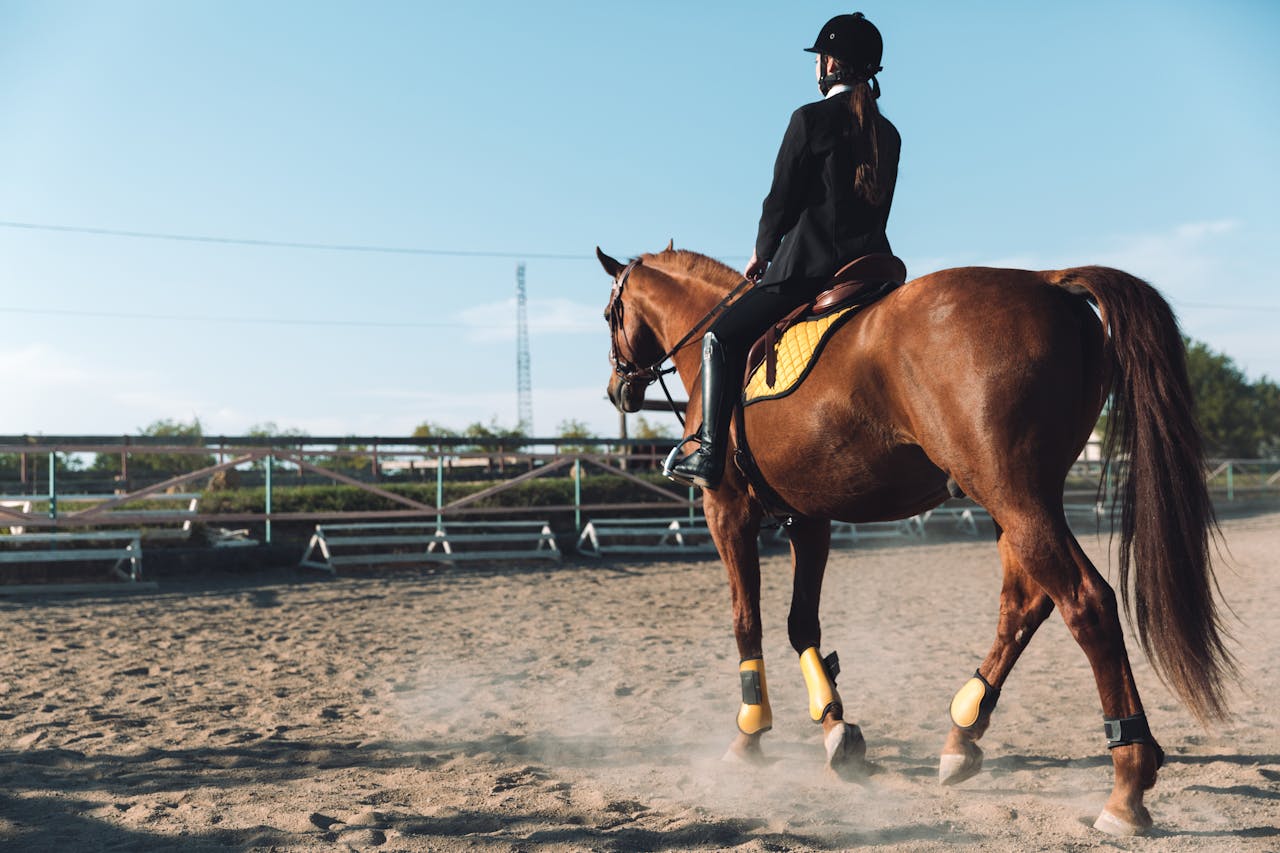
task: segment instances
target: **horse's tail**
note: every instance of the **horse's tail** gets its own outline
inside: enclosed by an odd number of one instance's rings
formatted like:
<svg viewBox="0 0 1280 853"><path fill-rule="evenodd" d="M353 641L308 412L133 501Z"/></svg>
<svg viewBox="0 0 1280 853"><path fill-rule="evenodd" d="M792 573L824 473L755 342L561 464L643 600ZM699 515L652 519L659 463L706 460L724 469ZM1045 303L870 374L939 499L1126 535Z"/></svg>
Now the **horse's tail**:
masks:
<svg viewBox="0 0 1280 853"><path fill-rule="evenodd" d="M1123 604L1135 617L1141 646L1156 669L1202 723L1227 716L1223 681L1237 674L1214 598L1217 586L1210 561L1210 535L1219 533L1205 478L1203 442L1195 417L1183 343L1174 313L1160 294L1146 282L1116 269L1094 266L1060 271L1049 276L1053 283L1089 297L1098 305L1106 335L1106 357L1110 364L1111 405L1103 451L1105 467L1117 460L1127 463L1119 494L1122 507L1119 576ZM1130 559L1135 567L1131 598L1129 578Z"/></svg>
<svg viewBox="0 0 1280 853"><path fill-rule="evenodd" d="M1174 314L1162 295L1143 280L1105 266L1082 266L1050 275L1052 282L1096 301L1106 333L1106 359L1110 361L1111 405L1103 451L1103 465L1124 461L1125 474L1120 486L1120 595L1138 625L1138 640L1154 667L1202 723L1226 717L1225 681L1236 673L1214 598L1217 588L1210 559L1210 538L1218 529L1204 476L1204 452L1187 375L1187 356ZM1132 597L1129 582L1130 559L1134 565Z"/></svg>

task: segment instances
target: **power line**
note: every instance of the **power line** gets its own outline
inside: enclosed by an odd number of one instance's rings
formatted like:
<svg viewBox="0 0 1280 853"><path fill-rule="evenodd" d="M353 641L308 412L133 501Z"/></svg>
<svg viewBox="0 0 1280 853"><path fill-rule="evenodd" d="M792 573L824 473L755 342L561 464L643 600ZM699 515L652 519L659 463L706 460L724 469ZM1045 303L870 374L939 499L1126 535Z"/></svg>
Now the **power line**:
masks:
<svg viewBox="0 0 1280 853"><path fill-rule="evenodd" d="M331 251L431 256L556 260L595 260L594 254L584 254L446 249L289 241L137 231L80 226L56 225L9 221L0 221L0 227L16 229L130 238L227 245Z"/></svg>
<svg viewBox="0 0 1280 853"><path fill-rule="evenodd" d="M1178 300L1171 300L1176 307L1181 307L1216 310L1245 311L1280 312L1280 306L1237 304L1230 305L1224 304L1189 302L1185 302Z"/></svg>
<svg viewBox="0 0 1280 853"><path fill-rule="evenodd" d="M469 330L481 330L506 325L501 323L418 322L363 320L300 319L141 313L67 309L33 309L0 307L0 314L13 314L43 316L57 316L110 319L223 324L246 324L276 326L368 327L381 328L457 328ZM583 326L561 326L552 331L605 331L603 325L598 329Z"/></svg>
<svg viewBox="0 0 1280 853"><path fill-rule="evenodd" d="M326 251L482 258L561 260L596 260L593 254L467 250L290 241L137 231L83 226L57 225L0 220L0 227L13 229L210 244ZM456 323L404 323L369 321L296 321L129 314L101 312L83 312L81 316L113 317L125 319L197 320L288 325L344 325L422 328L456 326ZM1189 302L1170 298L1174 306L1211 310L1280 312L1280 306ZM0 312L14 313L75 315L76 312L52 310L0 309ZM723 256L727 260L738 260L736 256Z"/></svg>
<svg viewBox="0 0 1280 853"><path fill-rule="evenodd" d="M479 258L596 261L596 256L592 254L483 250L471 250L294 241L184 234L10 221L0 221L0 227L14 229L63 233L223 245L326 251ZM744 260L746 256L724 255L723 260Z"/></svg>
<svg viewBox="0 0 1280 853"><path fill-rule="evenodd" d="M172 314L69 309L0 307L0 314L166 322L306 327L322 327L426 329L453 328L473 331L505 326L499 321L484 324L452 322L312 319L297 319L218 315ZM1218 310L1280 312L1280 306L1210 304L1206 303L1179 303L1181 307ZM579 332L600 331L593 326L574 325L557 327L550 332Z"/></svg>

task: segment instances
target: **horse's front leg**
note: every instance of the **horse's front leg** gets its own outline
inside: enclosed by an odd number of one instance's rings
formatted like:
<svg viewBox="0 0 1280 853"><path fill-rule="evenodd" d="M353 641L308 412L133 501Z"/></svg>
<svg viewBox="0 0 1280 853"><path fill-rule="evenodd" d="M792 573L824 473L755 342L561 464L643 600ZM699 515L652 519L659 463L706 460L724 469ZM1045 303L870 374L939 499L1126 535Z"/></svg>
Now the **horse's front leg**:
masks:
<svg viewBox="0 0 1280 853"><path fill-rule="evenodd" d="M740 657L739 672L742 700L737 716L738 734L725 756L725 760L758 763L763 758L760 746L761 736L773 726L764 668L760 608L760 575L758 542L760 515L743 494L737 493L726 484L715 492L705 492L704 508L709 530L726 569L730 586L734 631Z"/></svg>
<svg viewBox="0 0 1280 853"><path fill-rule="evenodd" d="M865 741L858 726L845 721L843 703L836 689L836 676L839 670L837 657L834 652L824 658L820 653L821 637L819 610L821 589L830 548L830 521L798 518L789 529L793 563L793 593L788 622L789 639L800 658L800 664L808 692L810 718L823 726L827 767L842 775L860 775L865 773Z"/></svg>

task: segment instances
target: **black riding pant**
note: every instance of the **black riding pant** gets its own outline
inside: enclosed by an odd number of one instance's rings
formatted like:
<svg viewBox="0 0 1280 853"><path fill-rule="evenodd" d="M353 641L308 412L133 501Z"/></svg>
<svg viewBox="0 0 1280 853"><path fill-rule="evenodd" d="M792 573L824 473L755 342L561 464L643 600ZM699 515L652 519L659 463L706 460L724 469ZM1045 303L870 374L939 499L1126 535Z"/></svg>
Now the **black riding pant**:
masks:
<svg viewBox="0 0 1280 853"><path fill-rule="evenodd" d="M827 282L822 280L785 282L781 285L755 286L733 303L712 322L708 330L716 335L724 351L728 391L724 397L731 399L742 386L746 357L751 346L770 326L798 307L815 298Z"/></svg>

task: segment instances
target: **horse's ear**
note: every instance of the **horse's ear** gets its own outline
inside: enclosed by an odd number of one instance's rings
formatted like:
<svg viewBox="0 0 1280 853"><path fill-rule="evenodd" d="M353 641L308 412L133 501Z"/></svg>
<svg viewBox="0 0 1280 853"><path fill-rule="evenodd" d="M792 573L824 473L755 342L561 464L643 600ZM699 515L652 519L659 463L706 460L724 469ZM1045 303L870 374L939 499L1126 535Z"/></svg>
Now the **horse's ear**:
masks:
<svg viewBox="0 0 1280 853"><path fill-rule="evenodd" d="M596 255L602 266L607 274L615 278L625 265L605 253L597 246L596 249Z"/></svg>
<svg viewBox="0 0 1280 853"><path fill-rule="evenodd" d="M669 252L674 250L674 242L673 238L669 240L669 243L665 250Z"/></svg>

